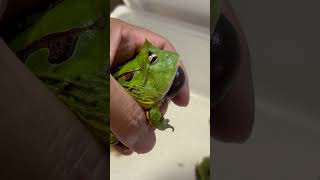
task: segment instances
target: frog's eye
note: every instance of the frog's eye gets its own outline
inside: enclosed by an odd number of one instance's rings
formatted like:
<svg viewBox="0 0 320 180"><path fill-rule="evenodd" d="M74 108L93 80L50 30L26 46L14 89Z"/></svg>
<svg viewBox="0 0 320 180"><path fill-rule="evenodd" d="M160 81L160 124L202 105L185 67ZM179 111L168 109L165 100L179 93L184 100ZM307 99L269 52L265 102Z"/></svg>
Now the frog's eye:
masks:
<svg viewBox="0 0 320 180"><path fill-rule="evenodd" d="M153 53L150 51L149 52L149 61L152 65L153 64L157 62L157 55Z"/></svg>

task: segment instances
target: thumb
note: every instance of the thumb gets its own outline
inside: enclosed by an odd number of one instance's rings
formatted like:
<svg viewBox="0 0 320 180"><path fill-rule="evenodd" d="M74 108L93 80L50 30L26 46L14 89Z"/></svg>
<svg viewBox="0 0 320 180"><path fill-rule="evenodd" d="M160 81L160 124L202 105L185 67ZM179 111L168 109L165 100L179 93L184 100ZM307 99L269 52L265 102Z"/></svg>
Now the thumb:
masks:
<svg viewBox="0 0 320 180"><path fill-rule="evenodd" d="M126 92L114 78L110 74L110 126L111 130L118 139L125 145L129 148L138 153L146 153L150 151L154 147L155 143L155 135L154 131L147 121L144 110L140 107L136 101Z"/></svg>

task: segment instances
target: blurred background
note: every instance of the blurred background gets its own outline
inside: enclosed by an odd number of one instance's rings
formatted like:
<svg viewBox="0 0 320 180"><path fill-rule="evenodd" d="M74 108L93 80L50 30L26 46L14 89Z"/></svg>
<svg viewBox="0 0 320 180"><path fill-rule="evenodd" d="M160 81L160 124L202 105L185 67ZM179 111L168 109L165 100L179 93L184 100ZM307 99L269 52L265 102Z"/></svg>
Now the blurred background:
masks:
<svg viewBox="0 0 320 180"><path fill-rule="evenodd" d="M242 1L230 0L239 18L248 40L251 53L256 103L255 125L251 138L244 144L227 144L216 142L214 150L214 167L216 179L221 180L239 179L252 180L281 180L285 179L296 180L320 180L320 122L319 99L320 86L319 79L320 75L319 48L320 38L319 34L320 28L318 17L320 17L319 1L275 0L264 1L260 0L252 0Z"/></svg>

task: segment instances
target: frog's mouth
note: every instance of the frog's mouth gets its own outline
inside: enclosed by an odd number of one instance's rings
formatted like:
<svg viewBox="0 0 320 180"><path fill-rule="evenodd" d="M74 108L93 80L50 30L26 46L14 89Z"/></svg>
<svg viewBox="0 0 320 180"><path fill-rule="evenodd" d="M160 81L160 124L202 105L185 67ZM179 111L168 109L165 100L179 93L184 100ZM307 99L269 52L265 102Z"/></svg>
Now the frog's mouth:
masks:
<svg viewBox="0 0 320 180"><path fill-rule="evenodd" d="M170 98L171 99L175 97L178 93L184 84L185 80L185 74L182 68L179 66L176 73L170 88L168 92L166 93L166 97Z"/></svg>

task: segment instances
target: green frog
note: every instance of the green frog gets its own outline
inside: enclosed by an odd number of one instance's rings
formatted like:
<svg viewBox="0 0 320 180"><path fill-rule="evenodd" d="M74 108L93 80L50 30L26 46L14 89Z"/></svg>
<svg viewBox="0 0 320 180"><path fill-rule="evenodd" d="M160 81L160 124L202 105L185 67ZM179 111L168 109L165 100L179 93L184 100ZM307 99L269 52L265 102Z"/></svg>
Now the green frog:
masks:
<svg viewBox="0 0 320 180"><path fill-rule="evenodd" d="M9 46L14 50L20 59L33 73L37 77L76 115L96 136L99 141L104 144L109 143L109 79L108 62L109 54L107 50L109 37L108 32L109 25L108 24L109 19L106 15L108 10L108 1L102 0L64 0L50 6L50 8L31 16L32 25L17 35L14 39L9 42Z"/></svg>
<svg viewBox="0 0 320 180"><path fill-rule="evenodd" d="M172 98L181 87L184 81L184 77L183 70L179 67L180 57L178 53L160 49L155 47L146 39L142 48L135 58L129 61L123 65L118 67L116 71L112 75L119 83L137 102L145 111L147 119L150 124L151 125L159 130L164 130L170 128L174 130L173 126L169 125L169 120L164 118L163 115L159 109L162 103ZM112 142L114 144L118 143L117 139L111 134Z"/></svg>

